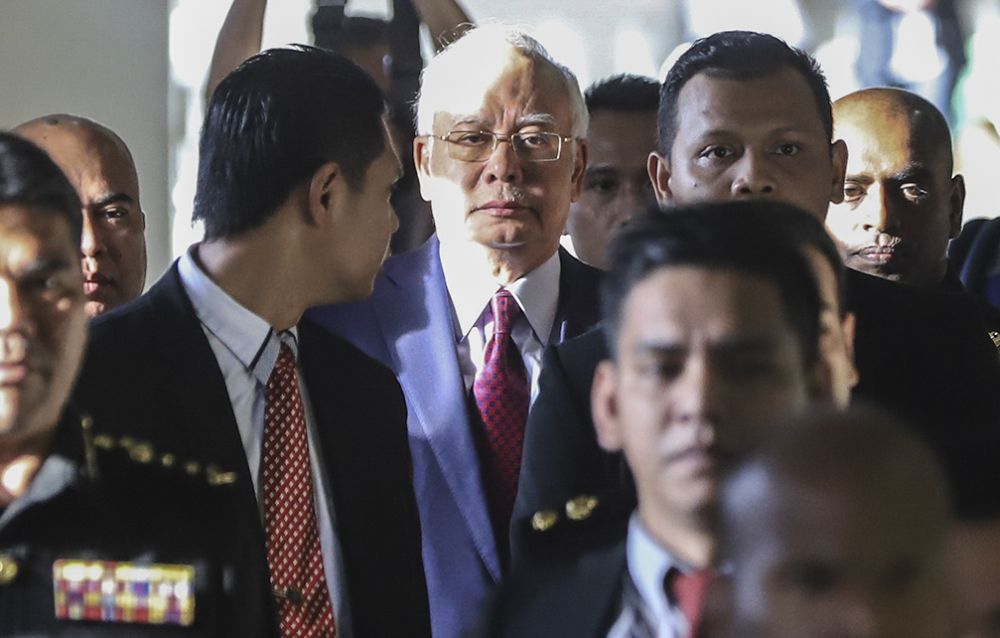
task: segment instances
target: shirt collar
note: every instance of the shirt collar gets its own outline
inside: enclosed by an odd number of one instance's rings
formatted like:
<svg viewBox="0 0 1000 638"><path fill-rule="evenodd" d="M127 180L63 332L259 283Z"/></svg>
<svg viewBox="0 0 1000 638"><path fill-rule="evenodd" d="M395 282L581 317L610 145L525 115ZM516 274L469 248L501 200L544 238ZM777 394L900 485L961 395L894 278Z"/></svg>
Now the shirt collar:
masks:
<svg viewBox="0 0 1000 638"><path fill-rule="evenodd" d="M664 590L664 581L667 573L672 567L684 572L689 570L667 550L652 538L635 512L630 519L626 547L628 570L643 600L656 618L666 618L669 614L668 604Z"/></svg>
<svg viewBox="0 0 1000 638"><path fill-rule="evenodd" d="M77 416L71 409L67 408L56 427L48 455L44 458L24 494L12 502L0 514L0 530L4 527L20 513L35 504L52 499L77 481L81 471L80 464L84 461L84 456L81 425Z"/></svg>
<svg viewBox="0 0 1000 638"><path fill-rule="evenodd" d="M281 344L286 342L297 357L297 333L295 327L283 332L276 331L263 319L240 304L208 277L197 262L195 255L198 245L194 244L178 261L178 271L183 285L193 305L196 315L206 330L216 337L249 372L265 385L277 360Z"/></svg>
<svg viewBox="0 0 1000 638"><path fill-rule="evenodd" d="M542 264L516 281L505 287L516 299L539 342L547 345L555 319L558 300L561 266L558 251ZM464 338L475 325L489 304L492 297L497 290L503 287L487 273L475 268L470 268L458 256L442 249L440 253L443 273L456 315L460 332L460 338Z"/></svg>

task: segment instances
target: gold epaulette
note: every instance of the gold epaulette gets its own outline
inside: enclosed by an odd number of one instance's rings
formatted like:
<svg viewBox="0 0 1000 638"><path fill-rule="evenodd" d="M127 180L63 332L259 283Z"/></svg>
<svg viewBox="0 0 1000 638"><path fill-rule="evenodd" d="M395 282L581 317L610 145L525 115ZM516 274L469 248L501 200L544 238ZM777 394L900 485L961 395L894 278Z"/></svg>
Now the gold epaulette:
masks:
<svg viewBox="0 0 1000 638"><path fill-rule="evenodd" d="M537 532L546 532L556 527L563 519L574 522L579 522L588 520L600 504L600 499L593 495L581 495L571 499L566 502L562 512L555 509L545 509L535 512L531 519L531 528Z"/></svg>
<svg viewBox="0 0 1000 638"><path fill-rule="evenodd" d="M236 472L223 470L213 463L203 464L197 461L182 461L173 453L156 450L151 443L128 436L113 437L107 434L95 434L93 420L89 415L83 415L80 420L84 440L86 471L91 478L95 479L99 477L98 451L109 451L122 450L133 463L140 465L158 464L164 468L177 470L193 478L202 477L210 486L220 486L234 484L238 479Z"/></svg>

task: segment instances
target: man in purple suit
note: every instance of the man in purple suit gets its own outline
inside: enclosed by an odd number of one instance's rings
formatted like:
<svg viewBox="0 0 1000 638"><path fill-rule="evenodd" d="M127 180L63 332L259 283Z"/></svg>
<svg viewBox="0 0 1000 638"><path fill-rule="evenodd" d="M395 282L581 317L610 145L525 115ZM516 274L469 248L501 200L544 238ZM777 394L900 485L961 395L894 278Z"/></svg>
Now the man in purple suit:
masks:
<svg viewBox="0 0 1000 638"><path fill-rule="evenodd" d="M483 598L500 577L507 561L509 522L520 462L524 423L535 394L543 347L581 333L597 320L596 273L558 248L570 205L579 196L587 159L587 112L576 78L530 37L497 25L472 30L437 56L424 70L417 119L418 134L413 150L423 197L431 202L437 234L420 248L389 260L378 278L372 298L359 304L315 309L312 317L395 370L404 390L434 635L443 638L455 637L475 618Z"/></svg>

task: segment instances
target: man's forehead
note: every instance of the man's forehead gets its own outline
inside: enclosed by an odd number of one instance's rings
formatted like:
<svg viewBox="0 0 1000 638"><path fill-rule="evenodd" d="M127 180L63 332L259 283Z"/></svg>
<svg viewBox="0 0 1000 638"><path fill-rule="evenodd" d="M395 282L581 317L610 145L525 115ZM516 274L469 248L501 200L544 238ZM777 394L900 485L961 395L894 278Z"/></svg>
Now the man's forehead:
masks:
<svg viewBox="0 0 1000 638"><path fill-rule="evenodd" d="M626 321L642 326L644 332L651 335L656 332L666 334L693 328L722 336L745 335L783 334L788 330L778 303L779 297L777 286L766 279L727 269L680 265L658 269L633 286L625 302ZM762 295L773 295L772 303L759 303Z"/></svg>
<svg viewBox="0 0 1000 638"><path fill-rule="evenodd" d="M76 244L70 240L70 229L68 221L55 211L18 205L2 205L0 209L0 266L4 271L26 265L36 260L65 257L76 259Z"/></svg>
<svg viewBox="0 0 1000 638"><path fill-rule="evenodd" d="M587 138L592 162L603 154L613 155L628 154L642 163L644 169L648 154L656 148L656 111L631 111L601 110L590 114Z"/></svg>
<svg viewBox="0 0 1000 638"><path fill-rule="evenodd" d="M850 116L840 117L835 126L835 135L848 145L848 174L862 167L884 167L895 172L944 171L948 166L948 155L942 152L926 139L921 139L906 115L889 115L882 113L872 113L867 117L859 113L855 113Z"/></svg>
<svg viewBox="0 0 1000 638"><path fill-rule="evenodd" d="M782 69L770 74L742 79L705 72L698 73L685 84L678 97L678 119L685 124L679 126L679 136L692 127L697 134L707 127L739 134L750 131L751 126L756 130L778 131L783 128L825 135L822 119L806 79L794 69ZM692 125L701 121L701 127Z"/></svg>
<svg viewBox="0 0 1000 638"><path fill-rule="evenodd" d="M91 185L89 189L102 191L106 194L124 192L134 199L138 198L138 179L136 169L130 153L121 140L107 129L81 121L56 119L35 121L17 131L22 135L43 149L66 175L79 191L84 184ZM80 192L81 199L88 199L88 193Z"/></svg>
<svg viewBox="0 0 1000 638"><path fill-rule="evenodd" d="M435 99L435 104L440 105L434 114L435 127L441 122L450 124L463 120L479 120L491 122L501 118L514 118L525 126L534 121L551 124L558 120L568 108L568 98L557 71L547 63L534 61L515 51L506 56L506 63L490 71L477 73L441 88L446 94Z"/></svg>
<svg viewBox="0 0 1000 638"><path fill-rule="evenodd" d="M499 119L505 119L502 113L492 112L488 110L483 110L478 112L459 114L444 112L438 112L435 116L435 126L442 125L452 128L465 126L475 128L476 126L487 127L497 124ZM544 128L551 128L557 125L558 119L554 114L547 112L539 112L528 111L519 114L513 118L512 124L515 129L519 129L531 126L536 126Z"/></svg>

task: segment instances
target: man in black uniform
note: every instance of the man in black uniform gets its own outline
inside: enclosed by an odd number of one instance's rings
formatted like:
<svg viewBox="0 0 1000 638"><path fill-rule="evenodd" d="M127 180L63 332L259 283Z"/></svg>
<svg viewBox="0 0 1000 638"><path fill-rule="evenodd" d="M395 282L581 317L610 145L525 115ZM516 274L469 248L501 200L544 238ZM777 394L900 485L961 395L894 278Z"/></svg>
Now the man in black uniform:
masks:
<svg viewBox="0 0 1000 638"><path fill-rule="evenodd" d="M545 551L503 587L481 636L528 638L534 636L685 638L695 633L715 560L716 530L712 515L721 478L790 415L802 412L815 400L814 386L822 382L819 334L820 294L800 242L783 228L803 220L822 232L819 222L794 207L775 202L746 201L688 206L669 216L647 216L624 229L610 245L611 270L602 283L602 310L613 358L600 363L595 374L593 404L597 437L603 450L622 452L635 478L638 505L625 526L616 523L614 516L630 510L610 508L597 496L576 498L558 510L544 510L535 515L536 544ZM670 582L674 590L666 594L663 583Z"/></svg>
<svg viewBox="0 0 1000 638"><path fill-rule="evenodd" d="M794 203L824 220L829 203L842 201L847 149L842 141L832 142L833 124L829 97L823 75L810 56L771 36L749 32L722 32L696 42L671 69L662 87L658 120L660 152L650 155L649 172L661 206L693 201L768 198ZM1000 365L977 302L969 295L920 291L850 270L846 278L846 305L857 317L854 348L859 379L851 398L877 403L908 419L941 457L958 499L967 502L995 498L995 458L1000 448L996 432L1000 417ZM600 467L609 460L597 446L590 418L590 393L594 367L608 355L601 335L596 331L546 350L537 398L526 428L523 462L512 528L515 553L520 531L534 512L585 491L611 487Z"/></svg>
<svg viewBox="0 0 1000 638"><path fill-rule="evenodd" d="M236 475L221 467L193 465L138 440L102 434L91 418L77 414L66 404L80 366L87 328L79 246L82 223L80 204L71 184L46 155L31 143L8 134L0 134L0 636L274 636L273 610L268 606L260 550L233 542L234 531L227 493L236 488Z"/></svg>

